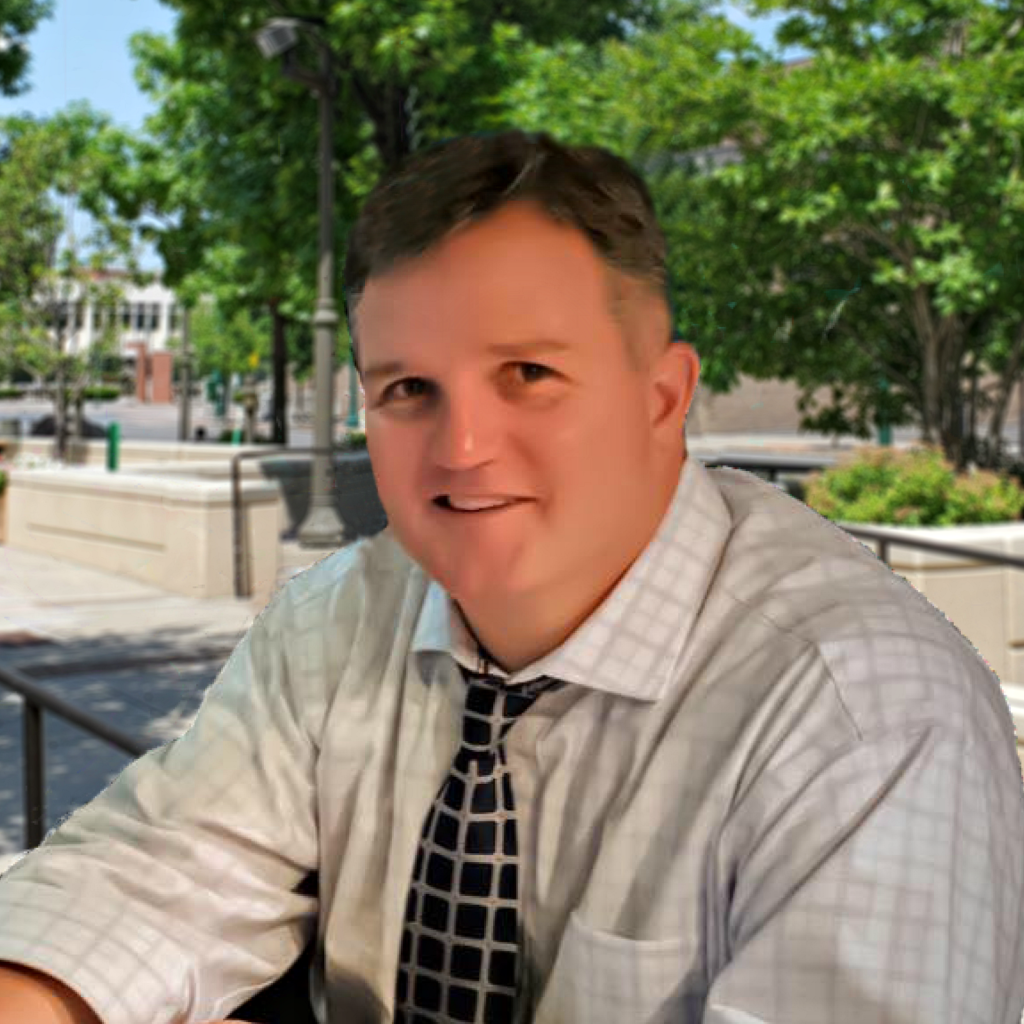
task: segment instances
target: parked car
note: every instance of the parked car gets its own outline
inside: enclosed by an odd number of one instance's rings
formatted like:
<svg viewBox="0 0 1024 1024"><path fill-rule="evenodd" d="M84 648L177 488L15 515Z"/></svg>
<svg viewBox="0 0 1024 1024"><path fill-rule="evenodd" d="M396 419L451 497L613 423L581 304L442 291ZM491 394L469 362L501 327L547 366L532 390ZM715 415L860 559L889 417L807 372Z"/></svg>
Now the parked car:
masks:
<svg viewBox="0 0 1024 1024"><path fill-rule="evenodd" d="M50 414L32 422L29 431L29 436L42 437L53 437L55 433L55 417ZM83 417L83 435L87 438L106 438L108 433L107 428ZM74 426L74 417L68 417L67 424L67 429L71 437Z"/></svg>

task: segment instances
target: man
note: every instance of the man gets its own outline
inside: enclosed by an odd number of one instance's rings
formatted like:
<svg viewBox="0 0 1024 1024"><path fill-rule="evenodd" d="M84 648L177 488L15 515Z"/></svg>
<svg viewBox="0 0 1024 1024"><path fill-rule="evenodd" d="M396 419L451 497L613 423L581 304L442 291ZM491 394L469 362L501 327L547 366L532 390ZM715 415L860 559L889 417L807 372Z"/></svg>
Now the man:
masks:
<svg viewBox="0 0 1024 1024"><path fill-rule="evenodd" d="M280 593L238 646L185 736L141 758L0 881L0 958L64 984L105 1024L221 1019L274 979L314 940L313 1003L322 1022L432 1021L653 1024L1017 1023L1023 1006L1024 797L1010 718L993 673L934 608L848 535L757 477L732 470L707 471L685 451L684 424L700 371L693 347L673 340L652 206L639 181L603 151L564 149L548 137L505 132L430 150L370 197L350 238L345 282L366 397L367 441L388 529L323 560ZM317 896L299 891L311 871L320 872Z"/></svg>

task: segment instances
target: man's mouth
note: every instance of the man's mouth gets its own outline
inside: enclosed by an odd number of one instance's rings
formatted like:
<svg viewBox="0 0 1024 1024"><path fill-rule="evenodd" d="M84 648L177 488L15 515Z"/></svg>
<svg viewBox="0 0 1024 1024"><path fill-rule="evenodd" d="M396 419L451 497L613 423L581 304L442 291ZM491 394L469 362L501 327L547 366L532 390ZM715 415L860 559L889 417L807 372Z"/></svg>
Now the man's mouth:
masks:
<svg viewBox="0 0 1024 1024"><path fill-rule="evenodd" d="M447 494L435 498L434 503L440 510L459 515L475 515L482 516L493 515L523 503L529 499L508 499L499 504L490 504L484 505L480 502L466 500L465 507L455 507ZM475 508L469 506L481 504L481 507ZM456 499L460 506L464 503Z"/></svg>

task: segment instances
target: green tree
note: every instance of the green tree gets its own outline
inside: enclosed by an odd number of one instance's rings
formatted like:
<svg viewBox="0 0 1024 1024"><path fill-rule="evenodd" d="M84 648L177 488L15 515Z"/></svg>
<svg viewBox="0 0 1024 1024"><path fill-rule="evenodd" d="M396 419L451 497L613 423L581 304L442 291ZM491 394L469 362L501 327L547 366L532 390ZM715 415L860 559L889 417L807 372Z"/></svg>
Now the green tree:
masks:
<svg viewBox="0 0 1024 1024"><path fill-rule="evenodd" d="M275 358L275 441L284 442L284 362L290 359L299 379L308 363L310 324L315 298L318 229L317 106L306 87L282 76L279 63L264 61L255 44L255 33L269 18L288 13L274 0L237 0L228 16L222 7L199 0L166 0L180 15L173 39L142 33L132 39L137 81L158 105L124 177L124 214L149 218L149 235L168 263L167 283L173 287L194 273L222 291L234 290L240 306L261 303L269 310ZM411 16L406 3L359 0L341 5L320 0L304 10L325 20L315 37L328 42L337 58L338 87L335 98L335 156L338 175L335 227L339 248L367 193L382 173L420 145L479 129L481 121L493 115L495 100L519 69L514 53L523 34L544 47L566 37L593 42L627 38L627 25L651 28L660 23L667 0L562 0L524 0L516 5L428 0ZM303 33L296 60L309 68L317 68L317 40ZM339 329L338 362L348 359L350 343L344 318ZM335 294L340 298L342 254L338 253Z"/></svg>
<svg viewBox="0 0 1024 1024"><path fill-rule="evenodd" d="M40 133L29 132L27 123L12 119L0 124L0 210L4 211L0 223L0 379L9 380L15 371L29 362L29 350L33 340L31 318L26 313L24 300L37 286L62 230L62 217L47 189L45 169L54 156L52 142Z"/></svg>
<svg viewBox="0 0 1024 1024"><path fill-rule="evenodd" d="M30 64L30 55L25 38L35 29L40 21L53 14L54 0L0 0L0 94L7 96L20 95L27 87L27 75Z"/></svg>
<svg viewBox="0 0 1024 1024"><path fill-rule="evenodd" d="M255 314L249 310L234 308L229 311L210 294L193 302L190 318L190 341L194 363L199 376L207 376L218 370L224 382L229 382L235 373L245 377L252 374L259 365L265 365L269 355L269 336L265 315ZM181 341L175 338L168 342L169 350L180 351ZM226 407L231 407L229 394Z"/></svg>
<svg viewBox="0 0 1024 1024"><path fill-rule="evenodd" d="M0 231L0 357L8 369L22 365L44 379L55 378L55 453L62 460L66 455L68 405L77 409L77 434L81 431L82 390L92 381L97 361L108 357L117 348L112 324L100 335L90 354L69 351L67 342L87 301L110 307L122 296L116 281L98 272L115 262L126 263L136 280L141 280L129 225L119 218L105 189L111 155L125 146L124 134L86 104L76 104L48 119L8 118L0 122L0 202L5 213ZM93 233L79 241L65 224L61 210L72 200L92 215Z"/></svg>
<svg viewBox="0 0 1024 1024"><path fill-rule="evenodd" d="M1024 127L1024 57L1018 40L1024 19L975 0L922 4L838 6L817 0L798 6L818 21L797 14L781 26L776 40L815 52L808 64L787 69L737 27L681 4L663 28L589 50L573 43L553 48L524 47L517 57L531 67L502 98L524 128L545 128L571 141L604 144L646 170L668 241L677 330L701 352L703 385L718 393L733 388L741 373L759 379L792 379L800 385L802 413L819 387L832 387L833 405L802 417L801 428L870 437L870 422L913 423L961 469L968 459L999 448L1005 411L1024 358L1024 322L1019 282L1024 261L1020 136ZM732 138L740 149L739 161L709 170L695 156ZM755 0L750 13L799 9L796 3ZM974 436L979 410L992 412L986 442ZM978 376L999 375L991 394L978 389Z"/></svg>

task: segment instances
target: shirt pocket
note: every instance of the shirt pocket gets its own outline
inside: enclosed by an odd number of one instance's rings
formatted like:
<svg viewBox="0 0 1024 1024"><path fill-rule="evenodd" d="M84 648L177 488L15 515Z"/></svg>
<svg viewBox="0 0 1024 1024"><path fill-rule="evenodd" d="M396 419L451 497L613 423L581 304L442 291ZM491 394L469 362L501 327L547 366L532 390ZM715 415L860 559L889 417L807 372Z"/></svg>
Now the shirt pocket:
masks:
<svg viewBox="0 0 1024 1024"><path fill-rule="evenodd" d="M653 940L636 940L597 930L583 923L577 912L572 911L551 972L534 1016L534 1024L658 1024L671 1021L677 1024L685 1020L685 981L689 941L683 937Z"/></svg>

